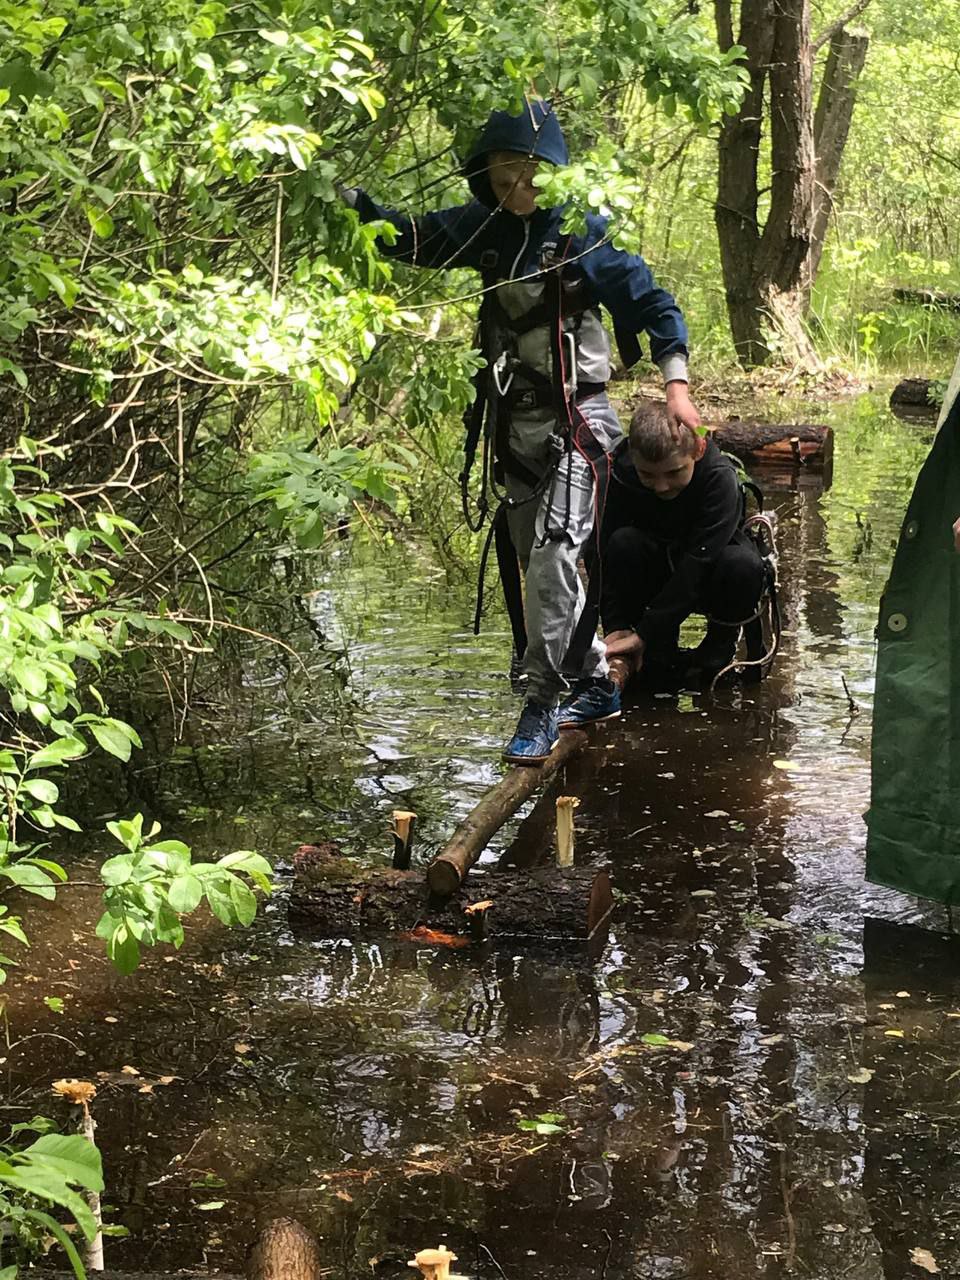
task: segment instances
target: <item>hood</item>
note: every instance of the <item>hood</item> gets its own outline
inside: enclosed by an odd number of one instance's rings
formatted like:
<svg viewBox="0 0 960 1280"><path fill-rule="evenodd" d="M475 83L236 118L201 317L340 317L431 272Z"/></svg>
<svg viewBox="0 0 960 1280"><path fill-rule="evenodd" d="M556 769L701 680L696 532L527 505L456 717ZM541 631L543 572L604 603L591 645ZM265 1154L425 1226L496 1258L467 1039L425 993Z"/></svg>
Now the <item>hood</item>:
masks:
<svg viewBox="0 0 960 1280"><path fill-rule="evenodd" d="M495 151L509 151L538 158L555 165L565 165L568 161L568 153L563 134L551 103L536 99L528 99L520 115L511 115L504 111L496 111L491 114L462 169L474 196L487 207L496 208L497 204L486 173L488 155Z"/></svg>

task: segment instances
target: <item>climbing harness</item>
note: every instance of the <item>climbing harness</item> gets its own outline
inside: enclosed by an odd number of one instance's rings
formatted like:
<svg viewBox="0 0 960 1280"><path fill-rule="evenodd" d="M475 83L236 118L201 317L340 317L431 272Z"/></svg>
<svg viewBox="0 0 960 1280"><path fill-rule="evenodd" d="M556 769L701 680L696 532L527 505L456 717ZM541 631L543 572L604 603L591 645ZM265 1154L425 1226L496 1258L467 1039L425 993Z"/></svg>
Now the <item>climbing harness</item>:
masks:
<svg viewBox="0 0 960 1280"><path fill-rule="evenodd" d="M485 290L475 340L486 362L474 377L474 399L465 414L464 468L459 477L464 518L471 532L480 532L491 510L491 497L496 506L481 553L473 631L479 635L484 606L485 577L491 549L495 550L517 656L522 657L527 644L519 563L509 532L508 514L548 495L542 543L564 539L571 517L572 456L575 450L589 463L597 485L597 506L592 553L587 555L588 571L597 558L600 519L609 478L609 459L578 404L604 390L606 384L577 382L577 334L585 312L596 308L582 282L564 283L562 269L570 241L568 237L563 246L545 245L541 254L541 270L546 276L542 300L518 317L510 317L496 295L501 282L494 277L497 254L481 265ZM551 407L558 427L547 437L548 463L538 475L514 454L509 439L512 413ZM518 346L521 337L542 326L549 332L551 376L519 359ZM571 656L593 637L599 612L599 591L590 572L587 599L571 645ZM557 482L564 462L565 501L562 523L551 524ZM481 486L472 512L468 480L482 442ZM530 491L522 498L511 497L504 486L509 473ZM573 328L566 328L563 321L573 318Z"/></svg>

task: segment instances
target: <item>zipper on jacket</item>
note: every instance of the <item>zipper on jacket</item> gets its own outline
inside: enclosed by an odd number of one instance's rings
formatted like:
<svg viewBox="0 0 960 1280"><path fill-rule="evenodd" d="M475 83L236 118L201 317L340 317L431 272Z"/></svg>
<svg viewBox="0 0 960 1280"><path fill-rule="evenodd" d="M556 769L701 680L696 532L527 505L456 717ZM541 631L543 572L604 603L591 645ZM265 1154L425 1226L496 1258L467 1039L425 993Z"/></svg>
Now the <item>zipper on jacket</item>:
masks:
<svg viewBox="0 0 960 1280"><path fill-rule="evenodd" d="M524 234L522 243L517 255L512 265L508 278L511 280L515 279L515 274L528 245L530 233L530 220L525 218L524 225Z"/></svg>

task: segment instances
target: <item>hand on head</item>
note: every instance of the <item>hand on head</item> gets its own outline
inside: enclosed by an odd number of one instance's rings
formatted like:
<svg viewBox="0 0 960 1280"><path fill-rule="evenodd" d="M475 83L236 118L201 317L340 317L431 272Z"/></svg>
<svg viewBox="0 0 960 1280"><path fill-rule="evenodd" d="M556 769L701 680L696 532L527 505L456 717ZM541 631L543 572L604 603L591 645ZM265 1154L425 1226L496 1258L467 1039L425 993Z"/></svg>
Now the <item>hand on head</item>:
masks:
<svg viewBox="0 0 960 1280"><path fill-rule="evenodd" d="M672 422L675 429L685 425L695 430L700 426L701 422L699 412L690 397L687 383L682 381L671 381L666 386L666 404ZM674 436L679 445L681 436L678 430Z"/></svg>

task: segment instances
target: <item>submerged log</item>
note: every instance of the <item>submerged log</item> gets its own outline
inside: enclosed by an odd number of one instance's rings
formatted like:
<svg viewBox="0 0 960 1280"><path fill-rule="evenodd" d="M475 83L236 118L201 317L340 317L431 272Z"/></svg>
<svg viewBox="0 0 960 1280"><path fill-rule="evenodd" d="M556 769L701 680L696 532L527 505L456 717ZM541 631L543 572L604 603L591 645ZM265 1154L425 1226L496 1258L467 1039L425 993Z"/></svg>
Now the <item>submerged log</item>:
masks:
<svg viewBox="0 0 960 1280"><path fill-rule="evenodd" d="M319 1248L312 1234L296 1221L288 1218L278 1218L267 1224L250 1253L247 1264L247 1280L320 1280L323 1275Z"/></svg>
<svg viewBox="0 0 960 1280"><path fill-rule="evenodd" d="M735 455L745 466L802 467L812 471L829 472L832 466L834 441L833 430L829 426L813 424L772 424L745 422L737 420L721 424L712 430L712 436L720 448Z"/></svg>
<svg viewBox="0 0 960 1280"><path fill-rule="evenodd" d="M934 385L930 379L920 378L903 379L894 389L890 398L890 409L900 418L936 417L939 413L939 405L935 400L931 400L931 391Z"/></svg>
<svg viewBox="0 0 960 1280"><path fill-rule="evenodd" d="M430 896L420 871L369 870L345 858L302 867L297 872L290 899L290 913L328 936L352 936L372 932L390 932L408 941L466 946L472 937L491 935L587 941L611 911L613 900L608 871L594 867L566 868L544 867L529 871L490 872L465 882L456 893L439 900ZM477 914L482 916L482 929L478 928ZM482 912L470 911L482 903Z"/></svg>
<svg viewBox="0 0 960 1280"><path fill-rule="evenodd" d="M441 897L454 894L493 836L539 788L555 776L567 761L583 749L588 740L587 734L579 729L561 733L559 744L541 766L520 766L510 769L461 822L450 839L428 868L427 878L431 891Z"/></svg>

